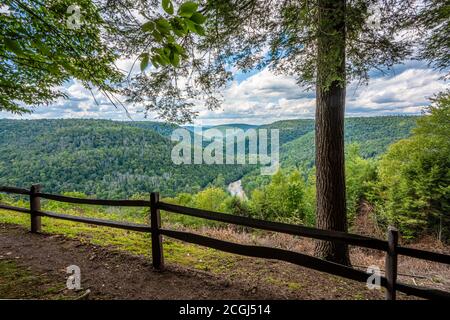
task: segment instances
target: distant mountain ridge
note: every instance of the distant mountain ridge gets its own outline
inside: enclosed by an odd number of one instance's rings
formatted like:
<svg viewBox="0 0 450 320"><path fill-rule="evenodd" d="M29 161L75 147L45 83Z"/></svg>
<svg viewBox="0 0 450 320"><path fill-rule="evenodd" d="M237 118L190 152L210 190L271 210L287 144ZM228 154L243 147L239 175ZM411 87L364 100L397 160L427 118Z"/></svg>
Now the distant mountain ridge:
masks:
<svg viewBox="0 0 450 320"><path fill-rule="evenodd" d="M71 119L17 120L0 119L0 185L10 185L28 187L33 183L43 183L46 191L53 192L77 191L109 198L128 197L136 193L144 193L156 190L167 196L183 192L195 192L214 182L218 175L223 175L226 184L245 176L247 180L259 172L255 166L243 165L174 165L171 159L171 151L175 143L170 140L171 133L180 126L168 123L149 121L123 121ZM389 144L408 136L416 121L417 117L408 116L389 117L346 118L346 143L355 142L360 143L362 154L366 157L375 157L384 152ZM300 119L278 121L264 125L230 124L211 127L223 132L231 127L245 130L252 128L273 129L280 129L280 153L282 167L301 166L312 166L314 162L314 119Z"/></svg>
<svg viewBox="0 0 450 320"><path fill-rule="evenodd" d="M208 185L220 174L226 175L225 183L237 179L249 170L244 166L231 166L220 165L208 166L200 164L184 165L177 165L172 162L171 151L175 143L158 132L168 134L167 124L153 123L119 122L104 120L81 120L77 119L59 120L12 120L0 119L0 185L27 187L34 183L42 183L46 191L51 192L81 191L87 194L95 194L100 197L115 198L127 198L134 194L158 191L167 196L172 196L180 192L196 192Z"/></svg>
<svg viewBox="0 0 450 320"><path fill-rule="evenodd" d="M354 117L345 119L345 143L359 143L361 155L366 158L376 157L384 153L390 144L400 139L406 138L411 134L411 130L416 126L417 116L381 116L377 117ZM296 166L304 164L311 165L314 163L314 155L315 151L314 144L314 127L313 129L295 138L291 138L301 131L297 129L290 129L291 135L285 133L285 143L282 143L280 154L282 165L289 166ZM311 123L303 123L304 127L313 126L314 122L310 119Z"/></svg>

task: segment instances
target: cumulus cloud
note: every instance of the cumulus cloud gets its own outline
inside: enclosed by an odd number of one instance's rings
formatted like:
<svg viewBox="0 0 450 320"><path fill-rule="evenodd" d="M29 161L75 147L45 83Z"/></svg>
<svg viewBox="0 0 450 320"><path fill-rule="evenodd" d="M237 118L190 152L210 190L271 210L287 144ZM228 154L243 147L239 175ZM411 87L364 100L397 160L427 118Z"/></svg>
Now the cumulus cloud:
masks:
<svg viewBox="0 0 450 320"><path fill-rule="evenodd" d="M383 77L372 79L368 87L363 87L356 89L356 92L352 94L350 89L347 95L347 113L350 115L359 115L382 114L411 113L415 114L419 113L423 107L429 104L429 98L438 92L443 91L448 85L440 79L442 75L435 71L425 68L411 68L389 78Z"/></svg>
<svg viewBox="0 0 450 320"><path fill-rule="evenodd" d="M306 90L297 85L294 77L273 74L273 73L266 69L240 82L233 82L229 88L224 92L225 101L223 107L219 110L210 111L204 110L200 113L200 117L206 122L220 123L233 122L249 119L253 123L266 123L282 119L303 118L313 118L315 111L315 92ZM395 114L419 114L424 106L428 106L430 97L449 86L441 79L442 74L426 67L423 63L411 62L396 68L388 75L373 74L368 86L360 85L356 82L350 84L347 89L346 116L369 116Z"/></svg>
<svg viewBox="0 0 450 320"><path fill-rule="evenodd" d="M199 113L199 119L204 124L234 123L238 122L260 124L285 119L314 117L315 107L315 92L306 90L298 86L294 77L275 74L267 69L257 72L253 72L245 76L239 75L223 93L225 101L219 110L208 110L200 104L196 108ZM423 63L415 61L396 67L392 73L384 76L374 71L368 86L359 86L356 82L349 85L347 89L347 97L346 112L347 116L363 116L397 114L419 114L424 106L428 105L430 97L449 86L441 79L442 74L429 68ZM78 81L71 81L62 88L69 96L69 100L61 99L49 106L39 106L34 113L25 117L30 119L43 118L100 118L118 120L128 120L126 112L120 107L116 109L110 102L107 97L97 90L89 91ZM130 115L134 120L144 120L144 114L142 108L126 105ZM130 70L133 64L134 58L117 60L118 68L125 70ZM19 118L10 114L0 112L0 117ZM134 66L132 73L139 72L139 66ZM148 119L157 119L151 114ZM125 97L117 97L123 102Z"/></svg>

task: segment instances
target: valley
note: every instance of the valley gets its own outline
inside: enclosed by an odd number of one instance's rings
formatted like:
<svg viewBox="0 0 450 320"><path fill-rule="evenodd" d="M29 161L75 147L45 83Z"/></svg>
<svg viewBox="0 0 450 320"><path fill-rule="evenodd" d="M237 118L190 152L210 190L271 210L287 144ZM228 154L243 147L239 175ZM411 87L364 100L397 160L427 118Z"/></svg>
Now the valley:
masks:
<svg viewBox="0 0 450 320"><path fill-rule="evenodd" d="M126 198L137 194L158 191L167 196L174 196L180 193L194 193L214 184L220 174L223 178L222 187L240 179L247 193L268 181L268 177L259 177L260 170L257 165L208 165L204 164L176 165L171 161L171 150L175 144L170 139L171 133L180 126L174 124L158 122L119 122L107 120L58 119L52 120L14 120L0 119L0 184L27 187L33 183L42 183L46 191L56 193L71 192L75 191L106 198ZM391 117L347 118L346 123L346 143L359 142L362 155L367 158L376 157L385 151L389 144L397 140L407 137L414 126L417 117ZM278 121L268 125L256 126L239 124L236 128L245 129L280 129L280 155L282 168L297 167L311 168L314 163L314 124L312 119ZM232 124L209 127L223 131L234 126Z"/></svg>

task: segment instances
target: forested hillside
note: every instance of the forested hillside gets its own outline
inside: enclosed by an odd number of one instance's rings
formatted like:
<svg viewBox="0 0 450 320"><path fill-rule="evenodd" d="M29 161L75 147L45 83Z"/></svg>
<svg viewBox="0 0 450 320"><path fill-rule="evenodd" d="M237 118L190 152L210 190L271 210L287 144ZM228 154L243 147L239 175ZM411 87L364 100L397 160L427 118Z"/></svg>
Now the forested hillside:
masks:
<svg viewBox="0 0 450 320"><path fill-rule="evenodd" d="M363 158L371 158L378 157L386 151L389 145L396 141L410 136L411 130L415 127L418 117L412 116L386 116L382 117L369 117L347 118L345 124L345 138L346 144L357 143L359 146L359 152ZM280 129L280 155L281 167L286 168L301 167L305 169L309 169L313 167L315 154L314 141L314 120L295 120L279 121L269 125L261 126L268 129ZM271 181L268 176L260 176L259 171L255 170L246 175L243 179L243 184L247 193Z"/></svg>
<svg viewBox="0 0 450 320"><path fill-rule="evenodd" d="M165 137L170 137L171 133L176 129L180 127L179 126L175 124L165 122L143 121L128 121L126 122L121 122L124 124L144 129L149 129L155 131Z"/></svg>
<svg viewBox="0 0 450 320"><path fill-rule="evenodd" d="M360 151L362 156L367 158L379 156L386 151L389 145L398 140L409 136L412 129L416 126L417 117L397 116L386 116L384 117L371 117L347 118L345 122L345 140L347 144L352 143L356 143L360 144ZM312 165L314 161L314 133L312 128L308 133L300 136L285 144L280 152L281 159L284 166ZM313 124L300 122L303 127L313 127ZM288 135L286 134L285 138L295 136L295 134Z"/></svg>
<svg viewBox="0 0 450 320"><path fill-rule="evenodd" d="M174 165L170 157L174 143L170 141L170 134L178 125L158 122L118 122L103 120L10 120L2 119L0 123L0 184L28 187L31 183L40 182L48 192L58 192L76 191L109 198L127 197L139 193L158 190L165 195L172 196L181 192L194 193L211 184L226 184L238 179L254 170L253 174L248 175L243 179L246 189L253 189L268 181L268 177L261 177L255 166L223 165ZM348 142L360 142L362 155L368 157L376 156L384 152L390 143L408 136L416 121L416 117L375 117L371 118L348 118L346 138ZM258 127L269 129L280 129L280 154L283 167L303 166L312 167L314 160L314 121L309 119L279 121ZM251 125L236 125L240 129L259 128ZM233 125L224 125L214 127L223 131Z"/></svg>
<svg viewBox="0 0 450 320"><path fill-rule="evenodd" d="M126 197L139 193L158 190L165 195L174 195L180 192L196 192L211 183L221 173L226 175L226 182L237 179L245 173L246 168L242 166L234 166L174 165L171 160L171 152L173 145L169 138L163 136L156 132L169 133L167 129L173 126L151 122L117 122L101 120L38 120L32 121L0 120L0 184L25 187L38 182L43 184L46 191L53 192L79 191L88 194L95 194L99 197L115 198Z"/></svg>
<svg viewBox="0 0 450 320"><path fill-rule="evenodd" d="M235 129L240 129L245 131L251 129L256 129L259 127L256 125L234 123L232 124L221 125L211 126L202 126L203 130L212 129L216 129L220 131L221 131L224 136L226 135L226 130ZM185 128L187 128L192 131L193 131L195 127L193 126L189 126Z"/></svg>
<svg viewBox="0 0 450 320"><path fill-rule="evenodd" d="M346 188L346 212L350 228L358 228L367 222L374 227L369 233L387 229L387 225L395 225L400 231L404 239L430 235L445 243L449 239L450 221L448 214L450 197L449 117L449 97L442 95L426 110L430 115L416 118L409 117L361 118L347 119L346 152L345 156ZM184 205L268 220L314 226L316 221L315 204L316 187L314 159L314 132L311 131L298 138L286 143L281 147L282 169L272 176L261 176L258 169L244 176L242 180L246 194L243 198L233 197L227 194L226 190L217 186L210 187L195 194L181 194L170 201Z"/></svg>
<svg viewBox="0 0 450 320"><path fill-rule="evenodd" d="M173 202L190 206L271 220L314 225L315 184L314 179L314 131L313 120L296 120L280 121L259 127L280 130L280 155L282 170L274 176L262 176L257 166L243 165L174 165L171 158L171 151L174 144L170 139L171 133L178 125L154 122L118 122L103 120L5 120L0 120L0 185L27 187L36 182L42 183L47 192L61 193L74 191L98 197L111 198L147 197L141 194L156 190ZM416 167L437 161L415 159L415 152L402 150L413 141L425 148L429 143L438 141L434 135L430 141L416 138L408 141L417 122L424 124L424 117L393 117L346 118L346 137L347 208L350 224L357 211L359 200L366 198L378 208L379 223L395 222L407 234L414 235L427 226L439 225L443 216L436 213L431 216L422 214L429 205L423 201L423 190L432 190L433 197L447 193L441 183L431 183L445 173L439 161L433 170ZM244 201L231 197L226 190L226 185L240 178L249 199ZM429 181L426 187L412 192L410 187L422 185L415 177L422 176L421 181ZM405 174L394 179L399 170L418 171L412 176ZM400 164L403 158L414 157L408 164ZM446 156L445 148L440 148L440 156L443 160ZM418 153L422 157L434 157L434 153ZM223 131L232 125L216 127ZM253 126L237 126L241 128L259 128ZM396 194L405 193L400 200ZM446 208L447 200L440 203ZM421 194L417 198L410 192ZM409 199L406 204L402 199Z"/></svg>

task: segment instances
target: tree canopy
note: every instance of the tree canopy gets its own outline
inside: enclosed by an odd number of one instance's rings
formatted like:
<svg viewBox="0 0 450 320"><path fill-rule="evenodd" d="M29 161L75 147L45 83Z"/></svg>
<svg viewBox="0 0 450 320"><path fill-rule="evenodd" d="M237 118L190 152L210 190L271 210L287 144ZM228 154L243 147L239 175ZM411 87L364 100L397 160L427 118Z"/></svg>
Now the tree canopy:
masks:
<svg viewBox="0 0 450 320"><path fill-rule="evenodd" d="M448 35L450 32L450 6L447 0L424 0L422 6L422 7L417 16L413 16L410 20L410 25L418 25L422 28L419 29L421 40L419 46L419 58L421 58L429 61L438 69L446 71L448 77L448 68L450 65L450 38Z"/></svg>
<svg viewBox="0 0 450 320"><path fill-rule="evenodd" d="M132 1L86 0L77 1L75 5L69 0L46 0L42 1L6 0L1 4L0 25L0 69L2 76L0 80L0 109L19 114L29 112L36 106L53 102L57 98L66 96L61 87L66 82L72 79L78 79L87 89L98 88L115 106L124 104L115 95L124 85L124 72L115 66L117 59L137 49L120 50L119 43L124 39L124 35L131 37L147 49L140 52L141 69L145 70L150 61L155 66L178 65L180 59L186 56L184 48L176 41L190 31L203 34L202 24L206 18L197 11L198 4L189 1L181 4L176 13L171 2L166 0L150 7L154 15L144 23L136 22L139 15L136 11L126 20L118 20L115 9L132 14ZM143 20L146 15L145 10L141 10ZM110 41L114 42L117 46L110 46ZM157 8L162 8L164 12L159 12Z"/></svg>
<svg viewBox="0 0 450 320"><path fill-rule="evenodd" d="M80 22L90 27L77 28L75 24L68 23L67 9L73 4L70 0L47 1L42 2L38 1L6 0L1 2L4 12L0 14L0 72L2 76L0 80L0 109L16 113L30 112L32 107L42 104L47 104L64 95L58 87L67 81L73 78L79 79L86 87L90 88L94 86L105 92L114 91L112 84L118 81L121 75L112 64L118 57L106 47L101 36L101 29L102 19L93 3L89 0L83 0L77 1L78 7L87 14L81 15Z"/></svg>
<svg viewBox="0 0 450 320"><path fill-rule="evenodd" d="M380 214L387 222L397 225L404 231L404 235L412 237L422 234L430 229L436 232L440 240L448 236L450 197L450 144L449 140L450 132L450 93L446 92L438 95L428 109L429 115L418 120L418 126L414 131L414 135L407 139L400 140L391 146L380 161L377 203Z"/></svg>
<svg viewBox="0 0 450 320"><path fill-rule="evenodd" d="M2 73L0 92L1 109L17 113L30 112L34 106L49 103L64 95L59 88L65 82L73 78L81 80L87 88L98 87L115 104L121 104L111 94L117 90L126 95L129 102L138 104L150 111L156 111L163 118L182 122L192 120L196 114L193 110L194 101L215 109L221 102L220 92L232 77L232 68L245 72L257 68L271 67L274 71L294 75L300 84L312 87L316 77L317 65L317 42L324 26L331 25L333 21L325 19L319 27L317 18L319 1L269 1L251 0L245 1L225 0L191 1L169 0L82 0L77 2L80 11L67 10L73 4L67 0L36 1L4 0L0 17L0 69ZM437 68L447 69L449 60L448 47L449 10L445 0L353 0L346 3L345 10L346 32L345 43L346 67L345 80L334 72L332 50L329 57L324 58L328 68L324 86L335 80L349 81L356 79L367 82L369 70L374 68L385 71L411 54L412 45L419 46L418 57L433 62ZM124 82L124 76L113 64L120 57L138 56L142 70L148 70ZM79 18L82 28L73 28L73 15L80 12Z"/></svg>
<svg viewBox="0 0 450 320"><path fill-rule="evenodd" d="M214 108L220 105L220 91L232 77L231 69L247 72L251 70L269 67L274 71L292 75L297 78L298 83L312 88L317 76L317 44L322 35L329 35L329 45L336 45L345 40L345 80L336 68L342 62L336 62L336 50L330 48L329 52L321 57L321 64L327 66L326 78L322 81L325 88L335 80L346 82L356 79L366 83L368 79L368 72L373 68L385 71L411 54L412 38L408 33L401 32L411 27L408 22L411 17L415 15L415 1L374 1L366 0L348 1L343 11L346 27L346 39L340 39L323 29L334 24L335 15L322 19L319 26L318 17L319 1L260 1L210 0L201 2L199 9L206 19L203 25L205 32L188 34L183 40L183 46L189 54L188 58L181 62L176 69L169 65L135 77L126 91L132 102L142 102L138 97L144 96L153 100L145 106L151 110L160 110L161 115L170 119L183 121L191 118L186 113L192 106L192 99L196 98L210 108ZM127 33L120 43L120 48L129 54L134 52L145 51L146 44ZM168 109L167 100L170 95L179 113ZM139 9L146 0L136 1L134 6ZM176 7L180 1L171 1ZM150 17L155 13L149 12Z"/></svg>

